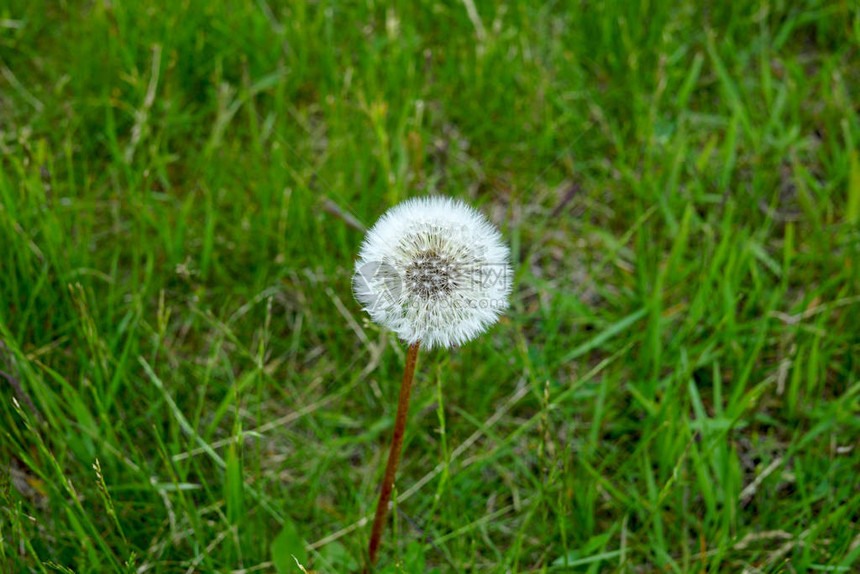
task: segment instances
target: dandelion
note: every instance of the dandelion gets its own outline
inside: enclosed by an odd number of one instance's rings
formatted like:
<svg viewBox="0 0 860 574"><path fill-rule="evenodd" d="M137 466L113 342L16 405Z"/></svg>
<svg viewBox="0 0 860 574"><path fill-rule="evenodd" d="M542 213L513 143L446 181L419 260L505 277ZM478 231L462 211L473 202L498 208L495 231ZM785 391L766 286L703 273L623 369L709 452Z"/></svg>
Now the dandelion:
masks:
<svg viewBox="0 0 860 574"><path fill-rule="evenodd" d="M508 305L512 276L509 264L509 251L499 232L482 214L458 200L438 196L408 200L387 211L369 231L361 247L353 281L355 295L373 321L391 330L409 345L391 446L369 544L369 563L372 568L375 563L401 450L412 383L419 346L427 348L461 345L475 338L495 322Z"/></svg>
<svg viewBox="0 0 860 574"><path fill-rule="evenodd" d="M510 283L509 251L497 229L479 212L459 201L443 197L410 199L387 211L370 230L361 248L354 278L355 295L375 322L390 329L409 345L420 342L425 348L458 346L474 338L495 322L507 306Z"/></svg>

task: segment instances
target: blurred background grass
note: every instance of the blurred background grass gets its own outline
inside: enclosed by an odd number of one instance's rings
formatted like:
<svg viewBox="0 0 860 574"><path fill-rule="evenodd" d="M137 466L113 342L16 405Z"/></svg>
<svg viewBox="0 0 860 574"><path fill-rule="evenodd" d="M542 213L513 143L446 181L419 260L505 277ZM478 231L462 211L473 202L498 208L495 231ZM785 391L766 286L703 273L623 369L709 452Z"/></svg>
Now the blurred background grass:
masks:
<svg viewBox="0 0 860 574"><path fill-rule="evenodd" d="M860 564L860 328L860 109L860 6L854 0L746 2L471 2L73 1L5 0L0 6L0 559L3 572L300 572L293 554L310 572L351 572L361 563L387 446L404 356L402 345L367 321L350 292L352 264L365 227L403 197L444 192L477 206L499 225L513 249L517 285L506 320L463 349L422 355L398 484L400 501L383 549L380 571L399 572L698 572L857 571Z"/></svg>

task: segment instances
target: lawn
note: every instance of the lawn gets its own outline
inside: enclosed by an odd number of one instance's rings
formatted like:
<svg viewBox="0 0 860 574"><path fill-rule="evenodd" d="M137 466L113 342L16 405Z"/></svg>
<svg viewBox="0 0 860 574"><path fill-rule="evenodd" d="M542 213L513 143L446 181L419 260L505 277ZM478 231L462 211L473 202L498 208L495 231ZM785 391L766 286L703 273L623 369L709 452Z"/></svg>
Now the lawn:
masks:
<svg viewBox="0 0 860 574"><path fill-rule="evenodd" d="M353 573L363 566L407 347L369 319L352 294L353 267L365 231L386 209L407 198L439 193L463 199L497 224L512 251L515 284L508 313L489 332L464 347L421 353L391 517L376 572L859 572L860 554L860 6L855 0L552 2L345 2L61 0L0 1L0 573Z"/></svg>

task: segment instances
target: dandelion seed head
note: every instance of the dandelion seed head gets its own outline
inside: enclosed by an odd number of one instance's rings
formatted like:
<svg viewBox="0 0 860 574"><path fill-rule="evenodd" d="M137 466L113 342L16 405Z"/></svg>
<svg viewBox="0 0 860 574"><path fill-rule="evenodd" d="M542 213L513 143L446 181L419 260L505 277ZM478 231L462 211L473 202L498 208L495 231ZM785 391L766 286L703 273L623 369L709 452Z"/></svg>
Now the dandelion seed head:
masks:
<svg viewBox="0 0 860 574"><path fill-rule="evenodd" d="M355 295L373 321L392 330L404 341L410 344L420 341L425 348L459 346L474 338L495 322L508 305L512 276L509 264L509 251L497 229L479 212L458 200L439 196L407 200L386 212L369 231L361 247L353 281Z"/></svg>

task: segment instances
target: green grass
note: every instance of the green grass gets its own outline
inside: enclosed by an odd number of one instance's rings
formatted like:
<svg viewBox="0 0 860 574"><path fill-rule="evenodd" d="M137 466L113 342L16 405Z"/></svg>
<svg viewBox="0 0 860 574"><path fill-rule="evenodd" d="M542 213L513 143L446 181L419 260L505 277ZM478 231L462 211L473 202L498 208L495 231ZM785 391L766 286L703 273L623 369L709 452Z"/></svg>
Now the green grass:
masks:
<svg viewBox="0 0 860 574"><path fill-rule="evenodd" d="M349 287L362 231L389 206L407 197L436 192L462 197L496 221L513 249L517 283L509 313L490 333L460 349L422 354L397 488L400 499L384 543L380 572L857 572L860 566L860 9L856 1L530 3L446 2L174 2L10 0L0 10L0 572L301 572L344 573L361 565L371 525L357 523L374 511L406 348L366 320Z"/></svg>

